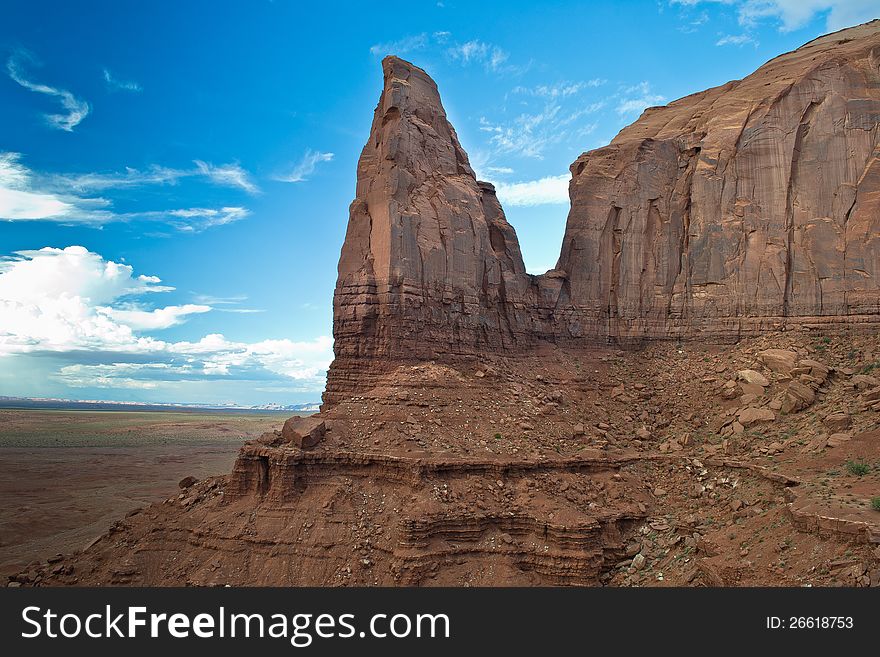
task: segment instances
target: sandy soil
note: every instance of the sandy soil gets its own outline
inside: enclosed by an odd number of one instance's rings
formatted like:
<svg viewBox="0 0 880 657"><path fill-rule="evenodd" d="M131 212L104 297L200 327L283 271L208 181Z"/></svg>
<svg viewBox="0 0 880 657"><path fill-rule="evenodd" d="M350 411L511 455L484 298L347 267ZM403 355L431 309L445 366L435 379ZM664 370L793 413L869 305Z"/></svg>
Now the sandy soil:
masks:
<svg viewBox="0 0 880 657"><path fill-rule="evenodd" d="M190 475L199 478L229 472L243 440L280 426L285 416L277 414L205 414L197 413L0 410L0 576L20 569L35 559L79 549L106 531L110 524L130 511L174 494L179 480Z"/></svg>

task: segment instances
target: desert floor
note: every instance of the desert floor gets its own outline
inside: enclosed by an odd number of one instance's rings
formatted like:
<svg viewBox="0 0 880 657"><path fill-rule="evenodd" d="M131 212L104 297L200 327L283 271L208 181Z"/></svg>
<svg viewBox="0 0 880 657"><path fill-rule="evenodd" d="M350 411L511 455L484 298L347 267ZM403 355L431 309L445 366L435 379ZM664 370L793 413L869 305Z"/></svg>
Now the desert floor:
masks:
<svg viewBox="0 0 880 657"><path fill-rule="evenodd" d="M280 427L286 415L277 413L127 412L105 411L0 410L0 576L12 572L34 560L79 549L106 531L110 524L132 510L178 493L178 480L191 475L198 478L229 472L243 440Z"/></svg>

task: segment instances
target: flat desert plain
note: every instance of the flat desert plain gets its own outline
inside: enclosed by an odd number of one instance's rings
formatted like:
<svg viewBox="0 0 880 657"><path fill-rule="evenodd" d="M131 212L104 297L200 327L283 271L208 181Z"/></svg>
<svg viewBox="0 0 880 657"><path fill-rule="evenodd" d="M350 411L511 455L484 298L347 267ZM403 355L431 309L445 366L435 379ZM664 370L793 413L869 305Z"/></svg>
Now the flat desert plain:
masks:
<svg viewBox="0 0 880 657"><path fill-rule="evenodd" d="M241 443L266 431L279 428L290 413L180 412L147 411L143 412L0 409L0 577L16 571L33 561L80 549L131 510L176 494L179 480L190 475L200 478L230 471Z"/></svg>

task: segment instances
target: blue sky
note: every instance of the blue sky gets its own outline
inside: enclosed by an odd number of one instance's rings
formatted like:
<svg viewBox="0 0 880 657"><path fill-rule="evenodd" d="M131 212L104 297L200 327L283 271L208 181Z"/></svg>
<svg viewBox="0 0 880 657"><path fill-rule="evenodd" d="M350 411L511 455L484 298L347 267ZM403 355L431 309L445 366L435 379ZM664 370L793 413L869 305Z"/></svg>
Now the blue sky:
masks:
<svg viewBox="0 0 880 657"><path fill-rule="evenodd" d="M608 2L397 2L369 3L225 2L75 3L5 0L0 30L0 395L197 403L294 403L318 400L332 353L331 304L337 262L355 184L355 169L381 88L381 56L393 52L426 69L438 83L448 113L480 177L495 182L509 219L518 231L528 269L536 274L555 264L567 212L568 166L580 153L605 144L644 109L748 74L767 60L819 35L880 16L877 0L700 0Z"/></svg>

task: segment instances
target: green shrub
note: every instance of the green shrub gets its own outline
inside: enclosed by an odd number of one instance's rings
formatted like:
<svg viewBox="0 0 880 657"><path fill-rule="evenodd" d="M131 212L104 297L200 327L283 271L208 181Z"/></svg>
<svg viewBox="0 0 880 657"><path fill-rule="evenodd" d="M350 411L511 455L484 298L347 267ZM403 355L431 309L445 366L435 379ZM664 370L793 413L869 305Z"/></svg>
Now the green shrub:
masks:
<svg viewBox="0 0 880 657"><path fill-rule="evenodd" d="M880 511L880 496L876 496L871 498L871 506L874 510L879 511Z"/></svg>
<svg viewBox="0 0 880 657"><path fill-rule="evenodd" d="M846 462L846 467L849 473L858 476L862 476L868 474L870 471L870 467L866 462L850 460Z"/></svg>
<svg viewBox="0 0 880 657"><path fill-rule="evenodd" d="M495 432L494 437L497 440L501 440L502 438L502 434L500 433L496 433Z"/></svg>

